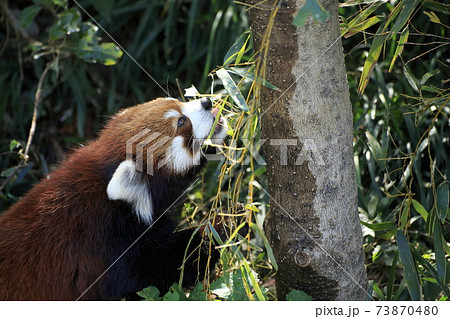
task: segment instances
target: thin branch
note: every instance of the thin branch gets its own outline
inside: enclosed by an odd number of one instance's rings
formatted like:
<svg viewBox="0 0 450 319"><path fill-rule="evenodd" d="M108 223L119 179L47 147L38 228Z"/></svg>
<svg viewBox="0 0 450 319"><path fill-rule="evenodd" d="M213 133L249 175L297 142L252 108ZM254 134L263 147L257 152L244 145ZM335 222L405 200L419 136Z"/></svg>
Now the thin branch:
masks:
<svg viewBox="0 0 450 319"><path fill-rule="evenodd" d="M38 109L40 103L42 99L43 92L42 89L43 81L51 67L52 63L48 63L41 76L39 80L35 95L34 107L32 120L29 132L28 138L25 149L23 153L20 151L19 153L21 157L19 164L15 167L13 171L0 187L0 192L6 187L18 171L21 168L26 166L29 158L29 155L28 155L33 137L35 133L37 119Z"/></svg>

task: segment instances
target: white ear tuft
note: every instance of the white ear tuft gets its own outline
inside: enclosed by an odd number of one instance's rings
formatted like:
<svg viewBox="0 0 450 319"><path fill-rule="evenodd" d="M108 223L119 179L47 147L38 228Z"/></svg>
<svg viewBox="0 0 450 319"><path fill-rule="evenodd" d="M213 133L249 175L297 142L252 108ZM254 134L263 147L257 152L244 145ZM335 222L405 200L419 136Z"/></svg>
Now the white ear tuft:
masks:
<svg viewBox="0 0 450 319"><path fill-rule="evenodd" d="M146 224L151 225L153 218L153 206L150 192L145 179L141 172L137 171L134 164L131 160L124 160L117 168L108 184L107 189L108 198L112 200L122 200L132 205L138 217Z"/></svg>

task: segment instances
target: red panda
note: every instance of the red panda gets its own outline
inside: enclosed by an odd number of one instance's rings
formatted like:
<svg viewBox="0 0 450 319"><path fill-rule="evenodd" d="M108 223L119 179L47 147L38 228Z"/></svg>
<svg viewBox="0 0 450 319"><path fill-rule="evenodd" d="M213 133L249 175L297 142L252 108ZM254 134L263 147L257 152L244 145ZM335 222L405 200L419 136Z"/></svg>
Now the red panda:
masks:
<svg viewBox="0 0 450 319"><path fill-rule="evenodd" d="M136 299L136 292L152 284L164 292L179 279L179 269L182 264L185 250L194 231L182 231L174 232L176 225L165 213L193 181L205 160L200 145L207 139L218 115L209 99L204 98L185 103L169 98L156 100L125 109L112 118L94 141L76 151L47 178L38 184L0 217L0 300L101 300ZM184 284L191 285L196 280L199 268L207 266L187 262L184 271ZM220 117L212 135L216 143L221 143L227 134L225 118ZM200 238L190 246L201 245Z"/></svg>

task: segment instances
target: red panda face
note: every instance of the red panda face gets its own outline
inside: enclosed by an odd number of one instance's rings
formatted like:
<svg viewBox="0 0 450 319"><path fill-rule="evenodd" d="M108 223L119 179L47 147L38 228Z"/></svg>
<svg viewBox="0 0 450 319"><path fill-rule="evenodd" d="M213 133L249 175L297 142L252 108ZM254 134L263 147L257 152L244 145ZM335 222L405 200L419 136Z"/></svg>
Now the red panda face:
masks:
<svg viewBox="0 0 450 319"><path fill-rule="evenodd" d="M111 120L101 134L97 142L115 149L110 152L120 163L107 186L107 192L109 200L122 200L132 205L137 215L149 225L153 218L153 198L149 191L149 186L145 176L151 176L155 174L162 174L168 177L182 177L201 162L201 146L210 134L217 115L217 110L212 110L212 104L210 100L205 98L183 103L172 98L159 99L124 110ZM227 122L221 117L212 135L212 139L215 144L221 144L227 133Z"/></svg>
<svg viewBox="0 0 450 319"><path fill-rule="evenodd" d="M110 145L115 148L121 160L132 160L139 170L151 175L158 171L162 171L172 174L184 174L192 168L200 163L201 155L201 146L210 133L217 115L217 110L212 110L212 102L206 98L199 99L184 103L170 98L159 99L129 108L125 109L113 118L102 133L99 141ZM215 144L221 144L227 133L227 123L221 116L211 138Z"/></svg>
<svg viewBox="0 0 450 319"><path fill-rule="evenodd" d="M217 110L211 111L212 105L211 100L204 98L184 103L180 103L180 109L172 108L165 112L164 117L170 121L175 132L175 136L171 141L166 151L166 156L164 162L172 172L178 173L182 173L199 164L201 153L201 146L210 133L217 115ZM220 118L212 136L213 142L220 144L227 134L225 119ZM159 162L158 166L162 165Z"/></svg>

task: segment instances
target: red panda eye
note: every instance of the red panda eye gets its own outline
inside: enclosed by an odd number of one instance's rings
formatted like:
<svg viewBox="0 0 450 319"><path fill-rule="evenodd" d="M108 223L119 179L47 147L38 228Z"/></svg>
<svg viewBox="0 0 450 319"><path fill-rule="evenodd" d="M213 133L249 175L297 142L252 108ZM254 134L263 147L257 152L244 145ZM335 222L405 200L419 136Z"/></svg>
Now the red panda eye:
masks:
<svg viewBox="0 0 450 319"><path fill-rule="evenodd" d="M183 117L178 118L178 124L177 122L178 128L179 128L185 125L186 121L186 117L183 116Z"/></svg>

